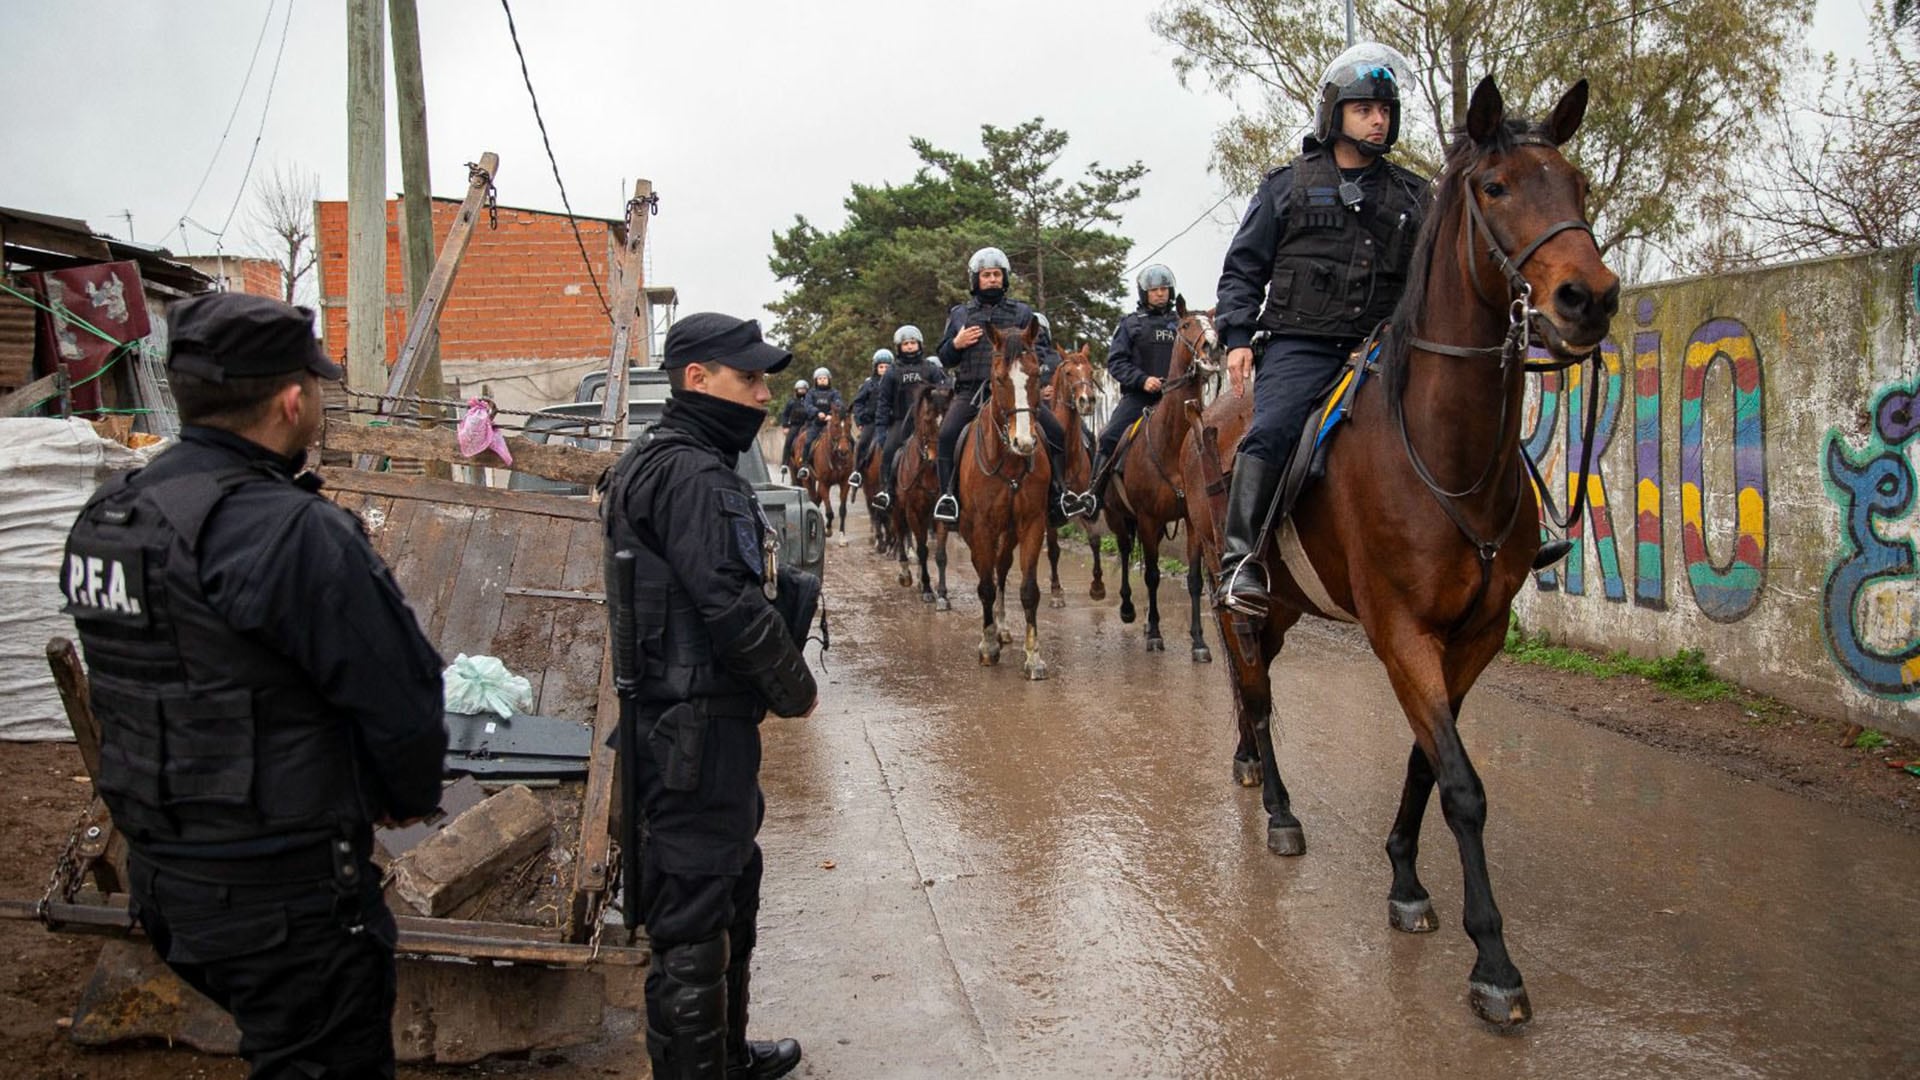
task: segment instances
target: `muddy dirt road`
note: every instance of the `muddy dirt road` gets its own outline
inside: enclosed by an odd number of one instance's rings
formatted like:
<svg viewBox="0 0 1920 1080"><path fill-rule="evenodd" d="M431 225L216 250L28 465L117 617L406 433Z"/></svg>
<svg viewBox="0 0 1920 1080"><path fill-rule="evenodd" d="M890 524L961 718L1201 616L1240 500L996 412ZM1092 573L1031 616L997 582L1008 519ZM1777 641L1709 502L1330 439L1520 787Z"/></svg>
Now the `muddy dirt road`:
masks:
<svg viewBox="0 0 1920 1080"><path fill-rule="evenodd" d="M938 614L892 583L891 563L867 556L857 536L829 554L834 640L814 717L766 722L767 882L755 982L755 1032L801 1038L807 1077L1871 1077L1920 1075L1920 1035L1911 1007L1920 986L1920 837L1905 806L1864 813L1859 799L1808 800L1776 769L1735 776L1709 753L1658 749L1587 722L1608 709L1636 712L1648 693L1622 682L1571 694L1571 677L1498 664L1468 702L1465 736L1488 789L1493 883L1537 1019L1519 1036L1492 1035L1467 1012L1458 856L1437 808L1428 815L1420 864L1443 929L1417 938L1387 929L1385 841L1409 737L1377 664L1348 631L1303 623L1276 668L1282 762L1307 834L1308 854L1288 860L1267 853L1259 794L1231 783L1229 693L1219 666L1192 664L1184 647L1184 588L1164 583L1169 651L1150 655L1108 601L1088 602L1084 566L1064 566L1071 606L1042 612L1042 643L1054 677L1040 684L1021 678L1017 642L998 668L981 669L971 572L956 545L952 613ZM50 1028L82 981L94 946L15 924L0 928L5 1054L29 1076L241 1076L238 1064L181 1052L87 1053L65 1046ZM7 760L29 763L8 836L31 865L7 872L11 891L36 888L79 799L70 748L36 748ZM644 1056L630 1032L597 1045L480 1070L563 1078L644 1075Z"/></svg>

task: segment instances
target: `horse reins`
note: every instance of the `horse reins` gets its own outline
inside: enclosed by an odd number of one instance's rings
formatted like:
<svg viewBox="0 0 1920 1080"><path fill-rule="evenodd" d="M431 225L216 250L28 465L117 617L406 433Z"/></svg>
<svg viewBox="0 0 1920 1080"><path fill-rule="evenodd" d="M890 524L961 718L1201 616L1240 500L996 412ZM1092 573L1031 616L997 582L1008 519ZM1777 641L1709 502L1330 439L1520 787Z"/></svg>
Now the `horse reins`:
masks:
<svg viewBox="0 0 1920 1080"><path fill-rule="evenodd" d="M1438 355L1468 359L1499 358L1502 388L1500 419L1494 451L1476 481L1460 491L1447 490L1432 474L1412 442L1401 401L1391 404L1405 452L1417 476L1475 550L1481 569L1481 585L1466 610L1470 615L1490 586L1492 562L1517 525L1521 500L1517 474L1512 511L1497 537L1483 540L1454 503L1481 491L1496 472L1507 433L1511 395L1503 392L1510 371L1552 373L1593 360L1597 379L1600 353L1597 347L1584 356L1538 362L1527 359L1532 343L1534 319L1545 317L1532 303L1533 291L1521 268L1550 240L1570 230L1593 234L1588 221L1570 218L1548 227L1514 256L1509 256L1487 221L1469 184L1462 190L1470 222L1486 246L1487 256L1507 280L1509 329L1501 346L1465 347L1434 342L1408 335L1408 346ZM1584 510L1600 396L1596 391L1589 399L1578 484L1564 521L1559 515L1537 466L1521 447L1519 455L1547 505L1548 520L1565 531ZM1469 269L1469 283L1480 301L1490 307L1500 307L1480 286L1481 267L1477 261ZM1558 148L1543 136L1530 135L1517 138L1515 144Z"/></svg>

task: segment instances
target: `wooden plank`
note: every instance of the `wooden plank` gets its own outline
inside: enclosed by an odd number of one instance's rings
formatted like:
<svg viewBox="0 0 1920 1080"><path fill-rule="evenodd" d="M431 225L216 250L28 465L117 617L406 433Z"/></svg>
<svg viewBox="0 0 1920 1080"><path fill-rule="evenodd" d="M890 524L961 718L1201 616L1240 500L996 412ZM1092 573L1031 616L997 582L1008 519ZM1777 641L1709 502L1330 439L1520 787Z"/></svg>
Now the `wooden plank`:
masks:
<svg viewBox="0 0 1920 1080"><path fill-rule="evenodd" d="M531 682L536 701L535 714L554 716L543 705L554 613L568 602L540 599L510 594L504 598L500 622L489 653ZM509 579L510 585L526 588L557 589L564 579L566 556L572 522L549 518L521 529Z"/></svg>
<svg viewBox="0 0 1920 1080"><path fill-rule="evenodd" d="M490 797L393 862L390 872L396 892L420 913L438 917L480 891L501 872L534 854L550 842L553 822L543 803L524 786L514 785Z"/></svg>
<svg viewBox="0 0 1920 1080"><path fill-rule="evenodd" d="M86 674L73 643L65 637L56 637L47 642L46 653L55 683L89 777L97 779L99 774L101 729L90 703L90 692Z"/></svg>
<svg viewBox="0 0 1920 1080"><path fill-rule="evenodd" d="M408 583L400 578L398 562L405 549L405 539L421 504L411 500L388 500L384 519L378 528L369 527L369 533L376 550L400 583L404 593ZM362 522L368 521L363 511Z"/></svg>
<svg viewBox="0 0 1920 1080"><path fill-rule="evenodd" d="M428 613L421 617L422 630L439 646L472 520L477 511L472 508L423 503L407 539L408 547L418 550L420 560L412 576L414 587L408 591L409 600ZM443 646L441 652L450 656Z"/></svg>
<svg viewBox="0 0 1920 1080"><path fill-rule="evenodd" d="M563 444L540 444L520 435L506 435L506 442L514 460L511 466L490 450L470 458L460 454L455 433L451 428L423 429L396 427L364 428L329 418L322 433L322 448L355 453L356 468L370 472L373 459L381 456L427 460L501 468L561 481L592 486L620 457L611 451L593 451Z"/></svg>
<svg viewBox="0 0 1920 1080"><path fill-rule="evenodd" d="M625 224L625 242L619 253L612 308L613 336L601 422L609 425L614 446L626 436L629 363L642 284L646 228L653 204L651 182L640 178L635 184L634 195L627 205ZM650 326L643 321L639 331L643 335L650 333Z"/></svg>
<svg viewBox="0 0 1920 1080"><path fill-rule="evenodd" d="M603 660L585 790L583 799L578 859L567 936L575 942L588 940L593 930L589 917L607 890L611 875L612 810L614 801L618 757L610 743L619 724L620 701L614 683L609 639L603 650Z"/></svg>
<svg viewBox="0 0 1920 1080"><path fill-rule="evenodd" d="M474 511L463 556L460 560L439 644L442 655L483 654L489 648L499 626L519 530L541 520L537 517L482 508Z"/></svg>
<svg viewBox="0 0 1920 1080"><path fill-rule="evenodd" d="M554 609L547 675L542 692L539 714L590 723L594 719L608 627L606 614L602 606L562 602ZM604 583L603 556L604 546L598 523L574 523L569 540L562 589L576 590Z"/></svg>
<svg viewBox="0 0 1920 1080"><path fill-rule="evenodd" d="M329 491L374 494L410 501L427 501L487 508L581 521L598 520L595 504L589 499L535 492L520 492L448 481L350 469L326 468L320 472Z"/></svg>
<svg viewBox="0 0 1920 1080"><path fill-rule="evenodd" d="M32 382L13 392L0 397L0 418L19 416L46 401L58 396L62 390L61 384L63 373L58 371Z"/></svg>

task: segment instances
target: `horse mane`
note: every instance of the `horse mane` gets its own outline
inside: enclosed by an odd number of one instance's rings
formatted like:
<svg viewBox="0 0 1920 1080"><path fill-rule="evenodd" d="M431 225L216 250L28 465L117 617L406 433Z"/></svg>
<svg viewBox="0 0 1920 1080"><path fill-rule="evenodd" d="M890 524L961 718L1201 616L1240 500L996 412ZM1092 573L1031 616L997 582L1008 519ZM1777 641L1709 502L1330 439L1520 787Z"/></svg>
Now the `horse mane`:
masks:
<svg viewBox="0 0 1920 1080"><path fill-rule="evenodd" d="M1409 374L1409 345L1415 323L1427 305L1429 279L1443 227L1450 231L1456 215L1464 212L1463 205L1465 178L1490 156L1511 151L1521 137L1541 133L1540 126L1525 118L1511 117L1505 120L1485 143L1477 143L1461 128L1453 129L1442 172L1433 184L1426 214L1409 264L1407 285L1388 320L1392 329L1382 350L1381 365L1390 402L1400 402Z"/></svg>

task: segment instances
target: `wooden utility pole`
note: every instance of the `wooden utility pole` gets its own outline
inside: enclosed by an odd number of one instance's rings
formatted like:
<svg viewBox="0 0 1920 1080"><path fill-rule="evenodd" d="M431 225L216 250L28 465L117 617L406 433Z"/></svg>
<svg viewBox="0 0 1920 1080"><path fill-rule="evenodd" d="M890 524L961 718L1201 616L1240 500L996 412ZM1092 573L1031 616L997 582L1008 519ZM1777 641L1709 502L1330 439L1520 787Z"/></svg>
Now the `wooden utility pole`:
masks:
<svg viewBox="0 0 1920 1080"><path fill-rule="evenodd" d="M636 316L642 302L646 229L653 202L650 180L636 180L633 197L627 205L625 224L625 243L619 254L613 300L614 331L602 417L612 440L625 437L627 424L628 370L632 361ZM640 355L643 362L649 351L650 320L640 322Z"/></svg>
<svg viewBox="0 0 1920 1080"><path fill-rule="evenodd" d="M385 96L385 23L383 0L348 0L348 50L349 223L348 236L348 380L352 389L373 393L386 382L386 317Z"/></svg>
<svg viewBox="0 0 1920 1080"><path fill-rule="evenodd" d="M404 275L410 312L418 310L434 265L435 241L432 212L425 95L416 0L389 0L388 10L392 43L403 185L400 229L404 253ZM423 344L418 392L425 397L444 397L437 335Z"/></svg>

